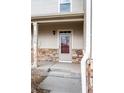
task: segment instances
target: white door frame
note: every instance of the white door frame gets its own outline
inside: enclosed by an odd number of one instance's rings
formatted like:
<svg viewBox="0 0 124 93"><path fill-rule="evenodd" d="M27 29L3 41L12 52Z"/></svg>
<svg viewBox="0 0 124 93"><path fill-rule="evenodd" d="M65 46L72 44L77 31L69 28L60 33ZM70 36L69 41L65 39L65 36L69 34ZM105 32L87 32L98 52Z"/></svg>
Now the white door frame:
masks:
<svg viewBox="0 0 124 93"><path fill-rule="evenodd" d="M71 51L72 51L73 48L73 30L71 29L58 29L57 32L57 43L58 51L60 49L59 42L60 44L60 39L59 35L60 31L71 31ZM64 61L60 60L60 52L59 54L59 62L63 62L72 63L72 58L71 61ZM71 53L71 57L72 56L72 52Z"/></svg>

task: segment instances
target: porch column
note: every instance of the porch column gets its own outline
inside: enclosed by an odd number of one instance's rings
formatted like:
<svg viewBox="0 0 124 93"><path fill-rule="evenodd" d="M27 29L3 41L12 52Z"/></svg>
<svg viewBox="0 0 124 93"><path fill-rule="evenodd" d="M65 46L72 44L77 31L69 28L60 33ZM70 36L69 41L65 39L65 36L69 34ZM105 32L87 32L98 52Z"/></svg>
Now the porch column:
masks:
<svg viewBox="0 0 124 93"><path fill-rule="evenodd" d="M84 41L83 45L84 43L83 49L84 47L84 56L82 60L81 65L82 75L81 73L82 77L82 93L89 93L89 89L88 84L89 86L88 82L89 83L87 76L89 76L87 74L88 70L87 72L87 66L88 62L92 61L91 60L92 48L91 44L92 45L91 39L93 38L91 38L92 32L91 34L92 28L92 17L91 19L92 15L92 0L84 0L84 32L83 33Z"/></svg>
<svg viewBox="0 0 124 93"><path fill-rule="evenodd" d="M37 50L38 46L37 48L38 44L37 46L38 42L38 26L37 22L33 22L33 58L34 62L33 63L33 67L37 67Z"/></svg>

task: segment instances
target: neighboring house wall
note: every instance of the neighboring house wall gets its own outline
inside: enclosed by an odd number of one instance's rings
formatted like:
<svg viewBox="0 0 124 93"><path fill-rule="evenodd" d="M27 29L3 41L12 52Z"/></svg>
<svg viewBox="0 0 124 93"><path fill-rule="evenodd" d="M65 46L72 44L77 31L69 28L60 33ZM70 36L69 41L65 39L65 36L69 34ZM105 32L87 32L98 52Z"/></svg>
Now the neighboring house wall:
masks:
<svg viewBox="0 0 124 93"><path fill-rule="evenodd" d="M60 13L59 10L59 0L31 0L31 15L34 16L48 14L55 14ZM72 11L70 12L75 12L75 13L79 12L83 13L83 0L70 0L72 3L71 7L72 5ZM69 11L68 13L70 13Z"/></svg>

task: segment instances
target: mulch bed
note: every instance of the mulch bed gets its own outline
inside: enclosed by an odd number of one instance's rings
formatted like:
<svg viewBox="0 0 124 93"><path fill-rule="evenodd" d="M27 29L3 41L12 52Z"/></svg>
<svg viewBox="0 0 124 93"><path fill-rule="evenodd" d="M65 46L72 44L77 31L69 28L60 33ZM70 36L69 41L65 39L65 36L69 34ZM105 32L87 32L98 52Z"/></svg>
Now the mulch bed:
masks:
<svg viewBox="0 0 124 93"><path fill-rule="evenodd" d="M46 78L46 76L42 76L41 73L41 71L35 68L36 69L32 69L31 72L32 72L31 75L31 93L49 93L50 91L49 90L45 90L41 89L38 87L41 82Z"/></svg>

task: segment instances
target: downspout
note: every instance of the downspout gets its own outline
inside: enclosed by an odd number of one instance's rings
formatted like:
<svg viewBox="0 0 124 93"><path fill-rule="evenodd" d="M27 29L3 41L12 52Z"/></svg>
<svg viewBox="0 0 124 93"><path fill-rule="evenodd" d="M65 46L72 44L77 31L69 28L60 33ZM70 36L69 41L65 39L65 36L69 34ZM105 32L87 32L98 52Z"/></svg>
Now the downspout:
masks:
<svg viewBox="0 0 124 93"><path fill-rule="evenodd" d="M92 0L89 1L91 1L90 6L90 59L92 59Z"/></svg>

